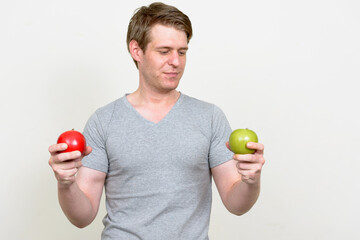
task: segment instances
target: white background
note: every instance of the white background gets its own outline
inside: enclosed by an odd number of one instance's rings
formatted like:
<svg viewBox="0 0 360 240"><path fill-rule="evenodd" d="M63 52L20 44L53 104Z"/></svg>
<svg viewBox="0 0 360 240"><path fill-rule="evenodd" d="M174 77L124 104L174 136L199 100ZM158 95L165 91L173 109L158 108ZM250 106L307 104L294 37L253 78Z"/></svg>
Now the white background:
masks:
<svg viewBox="0 0 360 240"><path fill-rule="evenodd" d="M359 220L360 211L359 182L359 102L358 87L360 64L360 4L358 0L246 1L207 1L181 0L165 2L176 6L191 18L195 34L189 45L187 68L179 88L184 93L215 104L222 108L233 128L249 128L255 130L266 147L262 182L262 193L257 203L250 212L240 217L233 216L223 207L215 187L209 237L214 240L241 239L313 240L360 239ZM91 225L84 229L77 229L67 221L57 202L56 181L48 164L48 146L55 142L60 133L71 128L82 130L89 116L99 107L135 90L137 86L137 71L127 50L125 41L128 22L134 10L139 6L148 5L151 1L79 0L52 1L48 0L0 0L0 96L1 116L0 133L1 145L0 204L1 210L0 239L28 240L99 239L102 226L101 220L105 214L103 201L99 215Z"/></svg>

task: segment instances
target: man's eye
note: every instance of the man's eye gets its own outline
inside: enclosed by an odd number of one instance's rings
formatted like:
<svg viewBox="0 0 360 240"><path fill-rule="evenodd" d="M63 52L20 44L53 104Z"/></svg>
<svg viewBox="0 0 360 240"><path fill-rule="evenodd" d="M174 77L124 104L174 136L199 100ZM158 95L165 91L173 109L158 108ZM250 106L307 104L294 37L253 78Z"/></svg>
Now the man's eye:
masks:
<svg viewBox="0 0 360 240"><path fill-rule="evenodd" d="M162 54L166 54L170 51L158 51Z"/></svg>
<svg viewBox="0 0 360 240"><path fill-rule="evenodd" d="M181 51L180 50L179 55L182 55L180 56L186 55L186 51Z"/></svg>

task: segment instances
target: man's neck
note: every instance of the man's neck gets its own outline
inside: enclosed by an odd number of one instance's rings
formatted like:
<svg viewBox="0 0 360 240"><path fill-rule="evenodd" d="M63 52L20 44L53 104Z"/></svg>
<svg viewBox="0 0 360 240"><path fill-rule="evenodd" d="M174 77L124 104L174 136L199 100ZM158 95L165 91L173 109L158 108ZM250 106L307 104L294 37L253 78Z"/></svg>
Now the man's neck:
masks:
<svg viewBox="0 0 360 240"><path fill-rule="evenodd" d="M127 96L128 101L136 108L137 107L155 107L160 108L165 107L165 108L173 106L177 101L180 96L180 92L174 90L167 92L161 93L157 92L145 91L143 89L139 88L134 92L132 93Z"/></svg>
<svg viewBox="0 0 360 240"><path fill-rule="evenodd" d="M141 116L150 121L156 123L160 122L170 111L177 101L181 94L178 91L174 90L165 94L151 94L148 92L143 92L139 89L136 91L128 95L127 98L128 101Z"/></svg>

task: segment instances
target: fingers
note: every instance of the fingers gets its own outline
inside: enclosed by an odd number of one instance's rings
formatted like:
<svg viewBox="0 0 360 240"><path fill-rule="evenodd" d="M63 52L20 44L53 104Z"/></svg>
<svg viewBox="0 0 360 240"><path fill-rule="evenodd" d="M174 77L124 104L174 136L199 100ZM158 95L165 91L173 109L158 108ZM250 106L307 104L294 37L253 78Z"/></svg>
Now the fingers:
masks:
<svg viewBox="0 0 360 240"><path fill-rule="evenodd" d="M49 164L53 169L55 171L59 169L61 169L66 170L75 168L77 169L81 167L82 165L82 161L81 163L82 158L81 154L79 151L75 151L73 152L61 153L54 155L51 156L49 160Z"/></svg>
<svg viewBox="0 0 360 240"><path fill-rule="evenodd" d="M237 161L236 165L238 169L242 171L255 170L261 170L258 166L250 163L238 162Z"/></svg>
<svg viewBox="0 0 360 240"><path fill-rule="evenodd" d="M56 178L60 184L65 185L69 185L75 181L75 176L81 166L82 168L82 158L83 158L82 154L78 151L68 152L62 153L60 152L68 148L66 144L54 144L49 147L49 151L51 155L49 160L49 164L53 170ZM85 152L85 156L86 155L90 154L92 150L91 147L87 147Z"/></svg>
<svg viewBox="0 0 360 240"><path fill-rule="evenodd" d="M234 154L233 159L237 161L251 163L258 163L263 164L265 163L265 159L264 159L262 154L259 154L256 153L252 154Z"/></svg>
<svg viewBox="0 0 360 240"><path fill-rule="evenodd" d="M69 152L57 154L56 157L54 157L57 161L58 162L64 162L66 161L80 159L81 157L81 153L78 151L72 151L74 152Z"/></svg>
<svg viewBox="0 0 360 240"><path fill-rule="evenodd" d="M250 149L254 149L258 152L259 152L263 153L264 149L264 145L260 143L250 142L248 142L246 146L246 147ZM228 140L226 143L226 147L231 151L231 150Z"/></svg>
<svg viewBox="0 0 360 240"><path fill-rule="evenodd" d="M80 159L75 159L77 160L69 161L65 161L60 163L59 165L59 169L65 170L76 169L80 169L78 168L82 167L82 163Z"/></svg>
<svg viewBox="0 0 360 240"><path fill-rule="evenodd" d="M74 169L62 170L64 169L59 169L56 175L57 179L61 181L67 181L71 179L72 177L76 175L77 171L77 169L76 169L72 168Z"/></svg>
<svg viewBox="0 0 360 240"><path fill-rule="evenodd" d="M68 146L67 145L66 143L63 143L59 144L54 144L49 147L48 150L52 156L53 155L54 155L62 151L66 150Z"/></svg>
<svg viewBox="0 0 360 240"><path fill-rule="evenodd" d="M264 150L264 145L260 143L250 142L248 142L246 146L246 147L250 149L254 149L258 152L263 152Z"/></svg>
<svg viewBox="0 0 360 240"><path fill-rule="evenodd" d="M78 158L73 160L69 160L61 161L61 157L60 156L68 155L68 153L61 153L63 154L58 154L58 160L53 160L57 158L55 157L50 158L49 163L51 167L52 168L56 178L60 184L65 185L69 185L74 182L75 182L75 176L78 171L82 166L81 158Z"/></svg>
<svg viewBox="0 0 360 240"><path fill-rule="evenodd" d="M256 152L252 154L234 154L233 158L236 162L237 161L236 165L238 172L241 176L243 181L250 184L259 182L260 176L261 171L264 164L265 164L265 160L263 156L264 146L264 145L259 143L249 142L248 144L247 142L247 147L256 150Z"/></svg>
<svg viewBox="0 0 360 240"><path fill-rule="evenodd" d="M259 182L260 178L260 176L263 164L259 163L245 162L238 161L236 164L237 170L238 172L241 176L242 181L247 183L250 184L256 183Z"/></svg>

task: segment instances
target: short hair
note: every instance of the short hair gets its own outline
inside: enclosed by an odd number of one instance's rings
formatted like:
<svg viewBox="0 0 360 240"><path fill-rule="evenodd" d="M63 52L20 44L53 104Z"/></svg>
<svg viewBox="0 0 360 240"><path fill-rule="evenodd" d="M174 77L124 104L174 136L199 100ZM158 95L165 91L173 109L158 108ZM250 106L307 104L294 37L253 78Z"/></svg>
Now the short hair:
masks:
<svg viewBox="0 0 360 240"><path fill-rule="evenodd" d="M181 31L184 31L187 37L187 42L188 44L193 34L191 22L187 15L186 15L175 7L159 2L155 2L147 6L143 6L137 9L131 19L128 26L127 39L127 47L130 52L129 44L133 39L137 42L140 48L145 52L148 44L151 41L150 36L150 31L152 26L156 24L161 24L165 26L169 26ZM137 67L137 62L134 60L135 63Z"/></svg>

